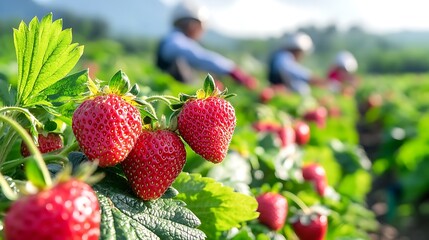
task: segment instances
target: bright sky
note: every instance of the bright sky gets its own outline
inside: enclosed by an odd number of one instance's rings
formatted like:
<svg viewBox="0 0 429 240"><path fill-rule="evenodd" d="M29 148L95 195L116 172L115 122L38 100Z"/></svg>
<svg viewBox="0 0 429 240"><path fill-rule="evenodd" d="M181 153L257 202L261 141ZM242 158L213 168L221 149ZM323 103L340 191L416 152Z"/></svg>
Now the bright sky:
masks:
<svg viewBox="0 0 429 240"><path fill-rule="evenodd" d="M351 25L358 24L369 31L381 33L402 30L429 30L429 17L428 13L429 5L429 1L419 0L196 0L196 1L210 8L211 16L208 26L228 35L241 37L250 36L262 37L269 36L276 36L281 34L286 30L294 30L298 26L305 24L315 24L323 26L334 22L341 28L347 27ZM168 4L174 4L179 0L160 0Z"/></svg>

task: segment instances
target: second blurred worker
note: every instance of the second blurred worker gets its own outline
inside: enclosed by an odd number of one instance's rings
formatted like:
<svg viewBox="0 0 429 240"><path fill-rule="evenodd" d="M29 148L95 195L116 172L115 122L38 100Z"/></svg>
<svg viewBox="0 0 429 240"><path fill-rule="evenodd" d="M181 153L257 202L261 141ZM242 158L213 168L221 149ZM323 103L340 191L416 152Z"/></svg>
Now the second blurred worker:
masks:
<svg viewBox="0 0 429 240"><path fill-rule="evenodd" d="M307 95L311 94L310 84L323 85L325 79L313 75L310 70L304 67L300 62L307 53L311 51L313 47L313 43L311 39L306 33L298 32L287 37L280 49L273 54L270 59L268 65L268 78L271 85L281 85L285 86L290 90L298 93L302 95Z"/></svg>
<svg viewBox="0 0 429 240"><path fill-rule="evenodd" d="M228 75L241 84L250 89L256 88L257 82L254 78L244 72L231 60L219 54L204 48L197 42L202 36L204 29L204 24L208 17L207 9L190 1L185 1L178 4L173 11L172 17L173 29L168 35L161 40L158 46L156 63L159 68L168 73L177 80L186 83L191 83L195 80L194 71L197 70L207 72L219 76L226 76Z"/></svg>

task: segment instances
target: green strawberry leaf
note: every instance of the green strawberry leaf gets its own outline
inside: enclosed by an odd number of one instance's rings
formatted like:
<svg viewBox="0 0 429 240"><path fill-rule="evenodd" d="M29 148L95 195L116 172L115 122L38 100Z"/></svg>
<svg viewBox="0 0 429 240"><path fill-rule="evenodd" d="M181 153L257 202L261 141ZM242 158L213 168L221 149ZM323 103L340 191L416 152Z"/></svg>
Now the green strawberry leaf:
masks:
<svg viewBox="0 0 429 240"><path fill-rule="evenodd" d="M34 97L44 90L64 77L73 69L83 53L83 46L78 46L77 42L72 44L72 36L71 29L62 30L62 19L52 22L52 14L48 14L39 22L37 17L33 18L28 26L22 21L18 29L14 29L14 40L18 65L17 105L28 106L34 105Z"/></svg>
<svg viewBox="0 0 429 240"><path fill-rule="evenodd" d="M70 101L74 101L79 99L83 99L82 94L83 93L88 91L88 88L86 84L88 80L88 70L84 70L65 77L56 82L45 89L36 96L31 97L31 101L36 105L39 104L58 107Z"/></svg>
<svg viewBox="0 0 429 240"><path fill-rule="evenodd" d="M66 123L70 125L72 116L77 106L75 101L79 101L83 99L83 93L88 91L88 88L86 84L88 80L88 70L84 70L65 77L54 84L45 89L37 95L31 97L32 105L41 106L48 112L52 114L57 116Z"/></svg>
<svg viewBox="0 0 429 240"><path fill-rule="evenodd" d="M126 93L130 90L130 82L128 76L121 70L119 70L111 79L109 82L109 85L110 89L119 94L122 95Z"/></svg>
<svg viewBox="0 0 429 240"><path fill-rule="evenodd" d="M177 196L178 195L178 191L175 189L171 187L169 187L163 195L162 198L168 199L169 198L173 198Z"/></svg>
<svg viewBox="0 0 429 240"><path fill-rule="evenodd" d="M186 208L184 203L178 200L161 198L155 201L143 201L135 197L128 185L126 178L110 171L106 171L106 175L104 179L93 186L97 194L102 212L101 229L101 239L205 239L205 233L195 228L200 225L200 221L190 210Z"/></svg>
<svg viewBox="0 0 429 240"><path fill-rule="evenodd" d="M234 227L240 227L240 223L258 218L257 207L257 203L255 198L240 193L234 192L232 188L225 186L211 178L203 177L198 174L181 173L172 185L180 192L176 198L182 200L186 203L188 208L194 212L202 222L200 229L204 231L209 239L218 239L222 232L230 229Z"/></svg>

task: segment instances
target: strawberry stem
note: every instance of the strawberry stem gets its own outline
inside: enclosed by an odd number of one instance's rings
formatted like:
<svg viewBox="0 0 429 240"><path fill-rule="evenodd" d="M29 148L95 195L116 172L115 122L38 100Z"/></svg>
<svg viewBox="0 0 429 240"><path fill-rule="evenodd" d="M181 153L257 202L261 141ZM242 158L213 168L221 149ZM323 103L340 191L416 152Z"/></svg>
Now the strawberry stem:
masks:
<svg viewBox="0 0 429 240"><path fill-rule="evenodd" d="M146 114L149 114L153 119L157 119L156 112L154 108L150 103L145 100L141 99L136 99L138 98L134 99L135 102L144 107L146 107L149 109L145 111L148 113Z"/></svg>
<svg viewBox="0 0 429 240"><path fill-rule="evenodd" d="M24 108L11 106L12 107L4 107L0 108L0 112L8 116L12 119L16 119L19 114L23 114L29 121L31 123L30 128L30 133L37 133L37 128L43 128L43 124L34 117L28 110ZM10 131L4 123L0 128L0 132L4 137L2 142L0 146L0 166L4 162L18 136L15 131ZM14 113L7 114L12 111ZM37 141L37 137L33 140Z"/></svg>
<svg viewBox="0 0 429 240"><path fill-rule="evenodd" d="M6 158L11 150L13 145L18 137L18 134L14 131L9 130L11 129L7 129L4 131L3 127L2 130L1 128L2 132L6 132L3 136L4 136L2 143L1 141L0 150L0 165L1 165L5 162ZM5 124L2 125L5 126Z"/></svg>
<svg viewBox="0 0 429 240"><path fill-rule="evenodd" d="M289 198L297 204L303 211L306 214L311 212L310 208L297 196L291 192L287 191L283 191L282 194Z"/></svg>
<svg viewBox="0 0 429 240"><path fill-rule="evenodd" d="M6 172L9 170L13 169L29 160L35 158L32 156L28 156L30 157L16 159L8 161L3 165L1 166L1 170L2 172ZM59 155L43 155L44 162L47 163L59 163L63 165L65 165L69 162L67 158L63 156Z"/></svg>
<svg viewBox="0 0 429 240"><path fill-rule="evenodd" d="M16 200L18 197L16 193L14 192L13 191L4 177L0 172L0 184L3 194L10 200Z"/></svg>
<svg viewBox="0 0 429 240"><path fill-rule="evenodd" d="M13 111L19 112L24 114L31 123L34 123L38 126L36 127L41 127L44 125L34 117L27 109L19 107L3 107L0 109L0 113L4 112Z"/></svg>
<svg viewBox="0 0 429 240"><path fill-rule="evenodd" d="M75 141L70 145L69 145L62 150L58 155L61 155L63 157L67 157L69 153L78 149L79 147L79 145L77 141Z"/></svg>
<svg viewBox="0 0 429 240"><path fill-rule="evenodd" d="M152 96L144 98L145 101L149 102L158 101L162 101L169 105L173 104L171 102L171 101L178 102L180 102L179 98L171 96L165 95L156 95Z"/></svg>
<svg viewBox="0 0 429 240"><path fill-rule="evenodd" d="M27 146L30 152L33 156L37 163L39 168L40 168L44 181L48 187L49 186L52 185L52 181L50 177L49 172L43 159L42 155L38 149L25 129L14 120L8 117L0 115L0 121L7 123L20 135Z"/></svg>

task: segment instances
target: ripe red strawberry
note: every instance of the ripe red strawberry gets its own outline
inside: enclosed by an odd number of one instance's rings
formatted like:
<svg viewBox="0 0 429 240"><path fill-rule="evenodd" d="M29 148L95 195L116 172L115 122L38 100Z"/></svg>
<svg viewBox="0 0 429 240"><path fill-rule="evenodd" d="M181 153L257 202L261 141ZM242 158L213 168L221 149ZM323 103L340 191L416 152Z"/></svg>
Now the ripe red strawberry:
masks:
<svg viewBox="0 0 429 240"><path fill-rule="evenodd" d="M147 200L157 199L163 195L177 177L182 170L186 160L186 152L184 144L177 134L169 130L144 130L138 139L133 149L125 160L121 164L131 186L134 192L142 199Z"/></svg>
<svg viewBox="0 0 429 240"><path fill-rule="evenodd" d="M370 109L380 107L383 103L383 96L381 94L377 93L373 93L367 97L366 104L369 110Z"/></svg>
<svg viewBox="0 0 429 240"><path fill-rule="evenodd" d="M316 213L312 213L305 216L300 216L297 220L292 223L292 227L296 234L300 240L323 240L327 231L328 222L326 216Z"/></svg>
<svg viewBox="0 0 429 240"><path fill-rule="evenodd" d="M259 96L260 100L262 103L266 103L272 99L275 95L276 94L273 88L269 87L268 87L264 89L263 89Z"/></svg>
<svg viewBox="0 0 429 240"><path fill-rule="evenodd" d="M314 185L316 190L320 196L324 196L326 188L327 188L328 184L325 169L320 165L316 163L311 163L313 164L306 165L302 168L302 172L303 178L307 181L311 181Z"/></svg>
<svg viewBox="0 0 429 240"><path fill-rule="evenodd" d="M100 95L85 101L77 108L73 115L72 124L72 128L81 149L90 160L98 160L100 167L113 166L123 161L132 149L141 131L142 126L140 113L138 109L116 94L109 94L107 95Z"/></svg>
<svg viewBox="0 0 429 240"><path fill-rule="evenodd" d="M258 208L257 210L260 214L258 219L260 223L264 224L271 229L275 231L281 229L284 225L287 217L288 207L288 203L286 199L281 195L277 193L272 192L268 192L258 196L256 199L258 203Z"/></svg>
<svg viewBox="0 0 429 240"><path fill-rule="evenodd" d="M38 134L38 149L39 149L41 153L46 153L54 151L63 148L63 141L61 135L56 133L48 133L46 136L42 134ZM23 141L21 144L21 156L26 157L30 155L30 153L27 146Z"/></svg>
<svg viewBox="0 0 429 240"><path fill-rule="evenodd" d="M304 114L304 118L305 120L315 122L318 127L320 128L324 128L326 124L326 120L328 113L327 109L325 107L321 106L320 106L315 109L309 111Z"/></svg>
<svg viewBox="0 0 429 240"><path fill-rule="evenodd" d="M328 116L333 118L337 118L341 116L342 115L342 111L341 111L340 107L336 106L332 106L328 108Z"/></svg>
<svg viewBox="0 0 429 240"><path fill-rule="evenodd" d="M295 133L296 141L297 144L302 145L306 144L309 141L310 137L310 128L307 123L302 121L299 121L295 123L294 128Z"/></svg>
<svg viewBox="0 0 429 240"><path fill-rule="evenodd" d="M255 122L252 126L257 132L276 132L280 130L281 126L279 123L271 121L257 121L259 122Z"/></svg>
<svg viewBox="0 0 429 240"><path fill-rule="evenodd" d="M235 110L229 102L222 98L215 96L211 96L204 98L190 99L184 103L181 111L178 116L178 129L180 134L183 138L196 153L200 155L205 159L214 163L220 163L225 158L235 128L236 122Z"/></svg>
<svg viewBox="0 0 429 240"><path fill-rule="evenodd" d="M82 239L95 240L99 239L100 233L100 223L101 217L99 204L96 195L90 186L83 182L73 179L68 181L60 183L52 188L33 195L26 196L13 203L8 211L4 220L4 228L5 238L9 240L19 240L26 239L39 240L62 239Z"/></svg>
<svg viewBox="0 0 429 240"><path fill-rule="evenodd" d="M281 147L284 148L289 146L295 143L295 131L292 126L288 125L284 125L286 126L281 127L277 132L279 139L280 137L281 143Z"/></svg>

